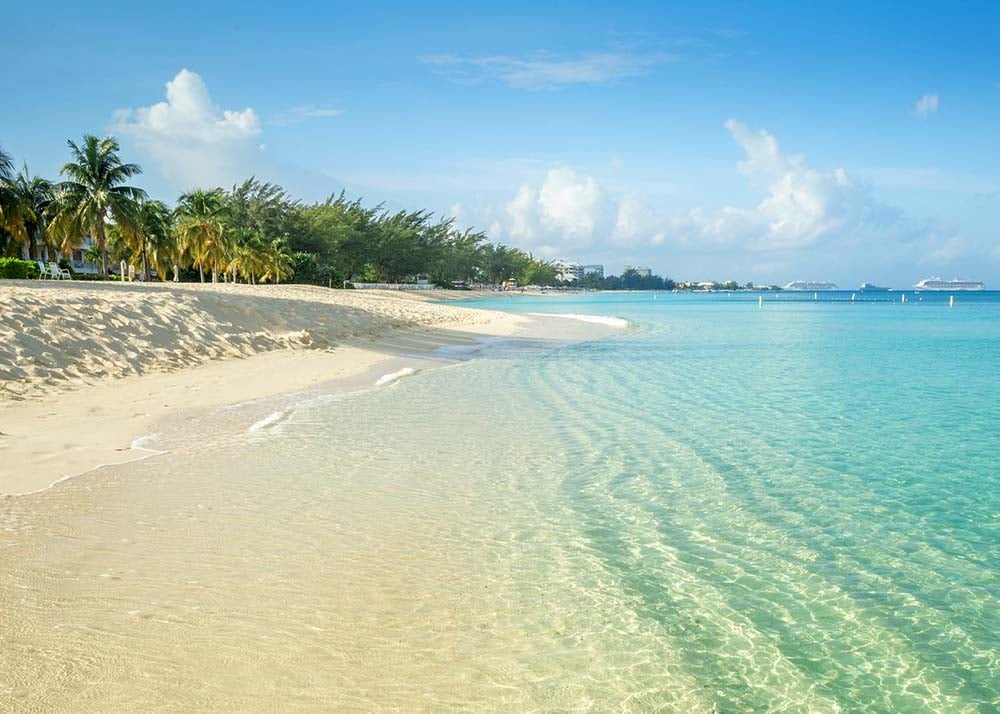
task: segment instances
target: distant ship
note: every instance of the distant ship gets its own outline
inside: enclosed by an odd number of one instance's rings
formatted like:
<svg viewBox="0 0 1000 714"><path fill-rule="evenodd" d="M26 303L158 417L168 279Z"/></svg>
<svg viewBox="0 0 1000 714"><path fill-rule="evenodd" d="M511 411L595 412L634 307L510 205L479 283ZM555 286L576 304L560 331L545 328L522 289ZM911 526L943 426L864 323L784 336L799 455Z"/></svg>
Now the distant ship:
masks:
<svg viewBox="0 0 1000 714"><path fill-rule="evenodd" d="M886 292L890 291L890 288L878 286L871 283L866 282L861 284L860 289L861 292Z"/></svg>
<svg viewBox="0 0 1000 714"><path fill-rule="evenodd" d="M922 280L913 286L916 290L939 291L981 291L985 290L985 286L983 282L970 280L956 279L948 281L944 280L939 277L933 277Z"/></svg>
<svg viewBox="0 0 1000 714"><path fill-rule="evenodd" d="M783 290L804 291L812 291L835 290L839 289L835 284L827 282L807 281L793 281L784 286Z"/></svg>

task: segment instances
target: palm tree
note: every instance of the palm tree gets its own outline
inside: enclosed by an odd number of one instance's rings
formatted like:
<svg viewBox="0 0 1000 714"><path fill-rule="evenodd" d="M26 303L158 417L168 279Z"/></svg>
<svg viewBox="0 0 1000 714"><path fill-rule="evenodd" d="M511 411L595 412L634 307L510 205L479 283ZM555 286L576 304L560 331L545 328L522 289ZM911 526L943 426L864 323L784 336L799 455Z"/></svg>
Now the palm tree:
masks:
<svg viewBox="0 0 1000 714"><path fill-rule="evenodd" d="M173 214L167 214L167 231L147 231L146 237L147 251L149 262L160 280L167 280L167 276L172 271L176 274L182 261L183 247L173 227Z"/></svg>
<svg viewBox="0 0 1000 714"><path fill-rule="evenodd" d="M175 244L176 240L171 231L171 215L167 206L160 201L154 200L143 200L138 204L134 223L122 230L122 237L134 255L141 259L143 271L143 277L146 282L151 281L150 245L162 250L168 241Z"/></svg>
<svg viewBox="0 0 1000 714"><path fill-rule="evenodd" d="M204 282L204 270L206 262L211 265L213 283L218 281L218 274L220 267L225 267L226 249L227 245L224 219L226 215L225 196L221 187L209 191L198 189L181 196L174 211L177 235L183 248L191 257L193 262L198 266L201 282Z"/></svg>
<svg viewBox="0 0 1000 714"><path fill-rule="evenodd" d="M6 230L14 240L19 242L25 240L22 205L12 185L14 170L13 160L9 154L0 149L0 230Z"/></svg>
<svg viewBox="0 0 1000 714"><path fill-rule="evenodd" d="M100 252L102 277L108 278L108 256L106 238L106 221L110 218L119 227L132 226L136 221L136 204L147 197L144 190L123 183L141 172L141 167L132 163L123 163L118 154L120 148L117 140L110 136L103 139L87 134L81 147L71 140L67 142L74 159L62 167L61 173L69 179L56 185L57 195L49 228L61 240L64 252L70 250L88 233L93 237Z"/></svg>
<svg viewBox="0 0 1000 714"><path fill-rule="evenodd" d="M232 232L232 248L229 266L232 271L234 283L239 275L252 284L256 284L256 277L265 271L263 255L265 247L263 238L258 231L248 228L239 228Z"/></svg>
<svg viewBox="0 0 1000 714"><path fill-rule="evenodd" d="M277 285L283 279L290 277L293 273L292 267L293 259L286 240L282 238L273 240L266 245L262 255L263 270L260 277L262 281L273 280Z"/></svg>
<svg viewBox="0 0 1000 714"><path fill-rule="evenodd" d="M19 207L20 230L14 238L20 237L23 245L23 255L32 260L43 258L48 259L49 247L46 237L46 213L53 200L53 186L51 182L38 176L31 176L26 163L21 172L12 179L7 181L7 190L12 193ZM40 247L45 247L45 256L41 252Z"/></svg>

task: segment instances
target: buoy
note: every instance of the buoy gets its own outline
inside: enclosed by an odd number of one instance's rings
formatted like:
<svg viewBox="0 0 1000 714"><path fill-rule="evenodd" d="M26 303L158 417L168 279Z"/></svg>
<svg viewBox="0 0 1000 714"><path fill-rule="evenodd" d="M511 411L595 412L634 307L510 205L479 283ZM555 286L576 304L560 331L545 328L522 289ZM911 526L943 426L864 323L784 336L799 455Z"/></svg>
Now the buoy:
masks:
<svg viewBox="0 0 1000 714"><path fill-rule="evenodd" d="M951 307L955 306L954 305L954 295L950 296L949 305Z"/></svg>
<svg viewBox="0 0 1000 714"><path fill-rule="evenodd" d="M818 293L814 292L814 300L817 300L818 298Z"/></svg>
<svg viewBox="0 0 1000 714"><path fill-rule="evenodd" d="M856 294L852 293L851 300L853 303L855 300Z"/></svg>
<svg viewBox="0 0 1000 714"><path fill-rule="evenodd" d="M763 298L762 296L758 296L758 307L761 308L762 308Z"/></svg>
<svg viewBox="0 0 1000 714"><path fill-rule="evenodd" d="M901 303L905 304L906 300L906 296L905 293L903 293L901 299Z"/></svg>

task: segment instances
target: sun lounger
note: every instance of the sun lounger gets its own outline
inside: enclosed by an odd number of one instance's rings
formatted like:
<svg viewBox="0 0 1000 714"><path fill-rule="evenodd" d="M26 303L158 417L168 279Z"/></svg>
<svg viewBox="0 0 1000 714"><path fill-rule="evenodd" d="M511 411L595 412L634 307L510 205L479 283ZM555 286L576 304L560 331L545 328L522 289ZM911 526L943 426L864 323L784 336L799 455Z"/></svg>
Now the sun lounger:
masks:
<svg viewBox="0 0 1000 714"><path fill-rule="evenodd" d="M51 276L57 279L63 279L72 280L72 275L66 268L60 268L56 262L49 262L49 270Z"/></svg>

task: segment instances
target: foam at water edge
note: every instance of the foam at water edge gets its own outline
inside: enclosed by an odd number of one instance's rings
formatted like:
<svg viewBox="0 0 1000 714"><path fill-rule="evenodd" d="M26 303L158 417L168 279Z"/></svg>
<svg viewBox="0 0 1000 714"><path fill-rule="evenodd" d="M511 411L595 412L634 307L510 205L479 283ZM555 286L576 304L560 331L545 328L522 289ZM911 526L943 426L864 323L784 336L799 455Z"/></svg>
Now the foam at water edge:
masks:
<svg viewBox="0 0 1000 714"><path fill-rule="evenodd" d="M169 451L149 448L143 444L158 438L160 434L150 434L135 438L130 445L129 451L143 451L147 453L125 461L109 463L100 463L86 469L60 477L48 485L34 490L16 493L0 493L0 497L15 497L35 495L49 490L60 484L93 471L106 467L115 466L142 461L157 456L169 453Z"/></svg>
<svg viewBox="0 0 1000 714"><path fill-rule="evenodd" d="M276 411L251 425L248 430L249 433L254 433L260 430L276 423L283 419L287 413L286 409L280 411Z"/></svg>
<svg viewBox="0 0 1000 714"><path fill-rule="evenodd" d="M589 323L600 324L621 329L629 327L629 321L625 319L617 317L594 315L562 313L527 313L533 316L550 317L557 317L576 320Z"/></svg>
<svg viewBox="0 0 1000 714"><path fill-rule="evenodd" d="M145 444L151 441L154 441L159 438L159 434L154 433L138 437L131 442L130 447L131 450L139 450L157 453L166 453L163 451L147 447Z"/></svg>
<svg viewBox="0 0 1000 714"><path fill-rule="evenodd" d="M376 386L381 386L392 383L406 377L411 376L416 373L416 370L410 367L405 367L397 371L387 374L379 378L375 383Z"/></svg>

